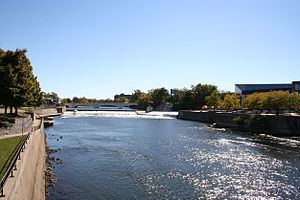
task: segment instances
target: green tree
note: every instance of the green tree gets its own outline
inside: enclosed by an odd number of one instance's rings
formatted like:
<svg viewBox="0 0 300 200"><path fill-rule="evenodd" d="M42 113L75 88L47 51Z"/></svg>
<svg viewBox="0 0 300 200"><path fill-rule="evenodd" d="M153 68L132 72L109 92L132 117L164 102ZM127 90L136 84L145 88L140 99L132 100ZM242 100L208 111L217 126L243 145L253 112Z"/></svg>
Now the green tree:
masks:
<svg viewBox="0 0 300 200"><path fill-rule="evenodd" d="M251 110L256 110L263 109L263 102L266 102L264 101L263 100L263 94L261 93L254 93L252 94L247 96L244 102L245 107Z"/></svg>
<svg viewBox="0 0 300 200"><path fill-rule="evenodd" d="M245 105L248 109L252 110L255 109L265 109L270 111L271 110L276 110L276 114L279 115L280 111L284 109L295 110L299 109L300 105L300 98L298 94L294 93L290 93L287 91L273 91L271 92L255 93L250 95L246 97L245 101Z"/></svg>
<svg viewBox="0 0 300 200"><path fill-rule="evenodd" d="M279 115L281 109L288 109L289 106L288 105L289 96L290 96L288 91L273 91L271 92L265 93L262 95L266 98L263 98L263 107L270 110L276 110L276 114Z"/></svg>
<svg viewBox="0 0 300 200"><path fill-rule="evenodd" d="M288 106L289 110L299 110L300 108L300 95L296 93L290 93L289 95L288 102Z"/></svg>
<svg viewBox="0 0 300 200"><path fill-rule="evenodd" d="M126 103L124 102L129 102L128 98L124 97L120 97L118 98L117 98L113 101L117 102Z"/></svg>
<svg viewBox="0 0 300 200"><path fill-rule="evenodd" d="M201 109L205 104L206 106L207 102L206 97L211 95L212 92L217 90L217 86L209 84L199 84L195 86L193 86L192 85L191 90L195 97L194 102L193 109Z"/></svg>
<svg viewBox="0 0 300 200"><path fill-rule="evenodd" d="M218 91L216 90L212 92L211 95L206 97L206 101L208 105L209 106L213 108L215 111L215 107L216 109L219 105L220 107L221 101L221 97Z"/></svg>
<svg viewBox="0 0 300 200"><path fill-rule="evenodd" d="M130 102L137 102L142 93L141 90L135 90L130 99Z"/></svg>
<svg viewBox="0 0 300 200"><path fill-rule="evenodd" d="M173 110L189 110L194 108L195 106L195 94L190 90L186 88L185 89L179 90L176 93L172 98Z"/></svg>
<svg viewBox="0 0 300 200"><path fill-rule="evenodd" d="M141 95L140 95L138 100L137 101L137 108L142 110L146 110L147 107L149 107L147 106L151 104L151 98L150 94L145 93L141 93Z"/></svg>
<svg viewBox="0 0 300 200"><path fill-rule="evenodd" d="M64 98L61 100L61 104L64 105L72 102L73 101L69 98Z"/></svg>
<svg viewBox="0 0 300 200"><path fill-rule="evenodd" d="M228 110L231 109L236 109L240 108L240 97L238 95L234 94L228 94L226 95L225 96L223 102L223 107Z"/></svg>
<svg viewBox="0 0 300 200"><path fill-rule="evenodd" d="M161 88L160 88L152 90L149 92L151 96L153 103L154 110L156 108L163 103L165 103L169 97L169 94L167 89L163 87Z"/></svg>
<svg viewBox="0 0 300 200"><path fill-rule="evenodd" d="M16 115L19 107L27 105L32 106L40 105L41 101L41 92L39 84L36 77L33 75L31 63L29 59L27 58L25 49L21 50L17 50L15 51L1 51L0 68L0 102L2 104L5 106L5 113L9 106L12 113L12 106L15 110Z"/></svg>

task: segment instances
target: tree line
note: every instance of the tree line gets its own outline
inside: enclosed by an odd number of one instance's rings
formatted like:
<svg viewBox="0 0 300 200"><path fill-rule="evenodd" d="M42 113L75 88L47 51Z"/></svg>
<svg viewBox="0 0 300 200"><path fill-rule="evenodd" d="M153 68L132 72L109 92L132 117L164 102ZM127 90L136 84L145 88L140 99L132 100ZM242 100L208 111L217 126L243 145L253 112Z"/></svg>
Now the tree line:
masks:
<svg viewBox="0 0 300 200"><path fill-rule="evenodd" d="M242 108L241 97L235 93L220 91L218 90L217 86L209 84L200 84L193 85L189 88L177 89L172 89L172 95L165 87L149 90L147 93L136 89L132 95L118 95L114 101L110 99L102 100L92 99L88 99L84 97L73 97L73 99L63 99L61 103L92 103L115 102L135 102L138 109L145 110L150 104L156 111L162 105L168 104L172 110L185 110L214 109L234 110ZM253 110L265 110L269 111L276 110L278 115L280 110L300 110L300 95L296 93L291 93L288 91L274 91L270 92L256 93L246 96L243 105L244 109Z"/></svg>
<svg viewBox="0 0 300 200"><path fill-rule="evenodd" d="M246 107L251 110L266 110L270 111L275 110L278 116L281 109L282 110L288 110L292 111L299 110L300 108L300 95L296 93L291 93L288 91L271 91L273 92L254 93L250 95L247 96L244 102L245 106Z"/></svg>
<svg viewBox="0 0 300 200"><path fill-rule="evenodd" d="M127 100L130 102L136 102L139 109L146 109L147 105L152 105L155 109L162 104L170 104L172 110L211 109L237 110L242 108L241 96L230 92L219 91L215 85L207 84L196 84L198 85L193 85L189 88L177 89L173 90L173 94L171 94L164 87L150 90L146 93L136 89L130 99ZM300 94L288 91L273 91L269 92L264 92L247 95L243 103L243 109L252 110L265 110L270 112L274 109L278 115L281 109L282 110L298 111L300 108Z"/></svg>
<svg viewBox="0 0 300 200"><path fill-rule="evenodd" d="M152 105L154 109L158 108L161 104L169 104L172 108L172 110L189 110L194 109L213 108L213 109L217 108L236 109L240 107L240 101L239 96L232 93L223 91L219 92L216 85L208 84L202 84L200 83L196 85L192 85L190 88L176 89L172 90L172 94L170 94L168 90L163 87L163 88L152 89L146 93L139 90L135 90L130 100L133 102L137 102L138 109L145 109L148 105Z"/></svg>
<svg viewBox="0 0 300 200"><path fill-rule="evenodd" d="M36 107L41 105L43 100L43 96L41 92L41 88L36 76L34 76L32 67L31 63L29 59L26 55L27 49L18 49L14 51L0 49L0 105L3 105L5 109L5 113L7 113L7 109L10 108L10 112L11 114L14 107L16 115L19 108L23 106L32 106Z"/></svg>

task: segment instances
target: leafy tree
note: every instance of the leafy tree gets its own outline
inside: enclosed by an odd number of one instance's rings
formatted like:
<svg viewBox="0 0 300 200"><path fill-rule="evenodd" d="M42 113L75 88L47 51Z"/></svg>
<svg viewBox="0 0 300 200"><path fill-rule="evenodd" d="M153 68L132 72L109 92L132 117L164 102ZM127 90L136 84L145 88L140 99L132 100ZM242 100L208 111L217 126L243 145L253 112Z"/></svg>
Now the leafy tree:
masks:
<svg viewBox="0 0 300 200"><path fill-rule="evenodd" d="M205 104L206 106L207 102L206 97L211 95L212 92L217 90L217 86L209 84L199 84L195 86L192 86L191 90L195 97L193 108L194 109L201 109Z"/></svg>
<svg viewBox="0 0 300 200"><path fill-rule="evenodd" d="M246 97L245 101L245 105L248 109L252 110L255 109L259 109L276 110L276 114L279 115L280 110L284 109L295 110L299 109L300 107L300 97L298 94L294 93L290 93L287 91L273 91L271 92L255 93L250 95Z"/></svg>
<svg viewBox="0 0 300 200"><path fill-rule="evenodd" d="M240 108L240 99L238 95L234 94L228 94L226 95L225 96L223 102L223 107L228 110L231 109L236 109Z"/></svg>
<svg viewBox="0 0 300 200"><path fill-rule="evenodd" d="M61 104L64 105L72 102L73 101L69 98L64 98L61 100Z"/></svg>
<svg viewBox="0 0 300 200"><path fill-rule="evenodd" d="M215 110L215 108L217 108L221 103L221 97L218 91L216 90L212 92L211 95L206 97L206 100L207 104Z"/></svg>
<svg viewBox="0 0 300 200"><path fill-rule="evenodd" d="M289 96L290 96L288 91L272 91L274 92L269 92L264 94L265 97L267 97L263 99L264 103L264 107L271 110L272 109L276 110L276 114L279 115L280 110L283 109L288 109L288 102Z"/></svg>
<svg viewBox="0 0 300 200"><path fill-rule="evenodd" d="M151 102L151 98L150 94L145 93L141 93L141 95L140 95L138 100L137 101L137 108L142 110L146 110L146 109Z"/></svg>
<svg viewBox="0 0 300 200"><path fill-rule="evenodd" d="M139 98L142 94L141 90L135 90L130 99L130 102L137 102Z"/></svg>
<svg viewBox="0 0 300 200"><path fill-rule="evenodd" d="M77 97L73 97L72 100L73 103L80 103L79 100L79 98Z"/></svg>
<svg viewBox="0 0 300 200"><path fill-rule="evenodd" d="M287 105L289 110L299 110L300 108L300 95L296 93L290 93L288 99L288 105Z"/></svg>
<svg viewBox="0 0 300 200"><path fill-rule="evenodd" d="M263 103L262 98L263 100L262 93L254 93L252 94L247 96L244 103L245 107L246 107L251 110L258 110L263 108Z"/></svg>
<svg viewBox="0 0 300 200"><path fill-rule="evenodd" d="M12 113L12 107L16 108L15 109L15 113L17 114L18 108L25 105L34 106L39 106L41 103L41 90L37 78L33 75L31 63L29 59L27 58L25 49L21 50L17 50L15 51L1 51L0 68L0 103L5 106L5 113L9 106Z"/></svg>
<svg viewBox="0 0 300 200"><path fill-rule="evenodd" d="M153 103L154 110L156 108L163 103L165 103L168 98L169 98L169 94L167 89L163 87L161 88L160 88L152 90L149 92L151 96Z"/></svg>
<svg viewBox="0 0 300 200"><path fill-rule="evenodd" d="M195 106L195 95L191 90L184 88L186 89L180 90L179 89L173 97L172 96L173 110L189 110L194 108Z"/></svg>
<svg viewBox="0 0 300 200"><path fill-rule="evenodd" d="M47 106L52 105L58 105L59 103L59 99L60 99L57 93L53 92L48 92L50 93L43 93L43 97L44 101Z"/></svg>
<svg viewBox="0 0 300 200"><path fill-rule="evenodd" d="M113 101L118 102L124 103L129 101L128 98L124 97L120 97L118 98L117 98Z"/></svg>

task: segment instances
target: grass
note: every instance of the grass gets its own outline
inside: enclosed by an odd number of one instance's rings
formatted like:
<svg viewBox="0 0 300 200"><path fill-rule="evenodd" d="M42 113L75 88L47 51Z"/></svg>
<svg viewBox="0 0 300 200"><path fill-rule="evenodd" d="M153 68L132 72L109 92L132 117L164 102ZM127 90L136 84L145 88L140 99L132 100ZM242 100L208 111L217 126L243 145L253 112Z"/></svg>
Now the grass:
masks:
<svg viewBox="0 0 300 200"><path fill-rule="evenodd" d="M15 153L16 148L21 140L22 136L18 136L9 138L1 139L0 140L0 181L4 175L5 172L9 166L10 163L13 157L13 156L16 152Z"/></svg>

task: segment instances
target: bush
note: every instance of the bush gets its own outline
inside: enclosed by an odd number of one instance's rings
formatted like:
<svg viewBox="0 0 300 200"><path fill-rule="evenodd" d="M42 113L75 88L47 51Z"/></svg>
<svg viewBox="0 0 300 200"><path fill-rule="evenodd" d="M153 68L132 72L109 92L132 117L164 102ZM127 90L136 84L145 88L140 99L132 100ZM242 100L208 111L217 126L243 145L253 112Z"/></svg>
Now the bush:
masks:
<svg viewBox="0 0 300 200"><path fill-rule="evenodd" d="M256 115L251 115L249 119L248 120L248 126L250 130L261 131L266 131L270 129L270 125L266 116Z"/></svg>
<svg viewBox="0 0 300 200"><path fill-rule="evenodd" d="M239 126L240 126L240 127L245 125L245 123L244 119L240 116L236 117L232 120Z"/></svg>
<svg viewBox="0 0 300 200"><path fill-rule="evenodd" d="M3 121L1 122L6 122L4 121L11 123L15 123L15 118L7 116L8 115L0 115L0 122Z"/></svg>
<svg viewBox="0 0 300 200"><path fill-rule="evenodd" d="M8 128L13 126L13 124L7 121L0 121L0 128Z"/></svg>

